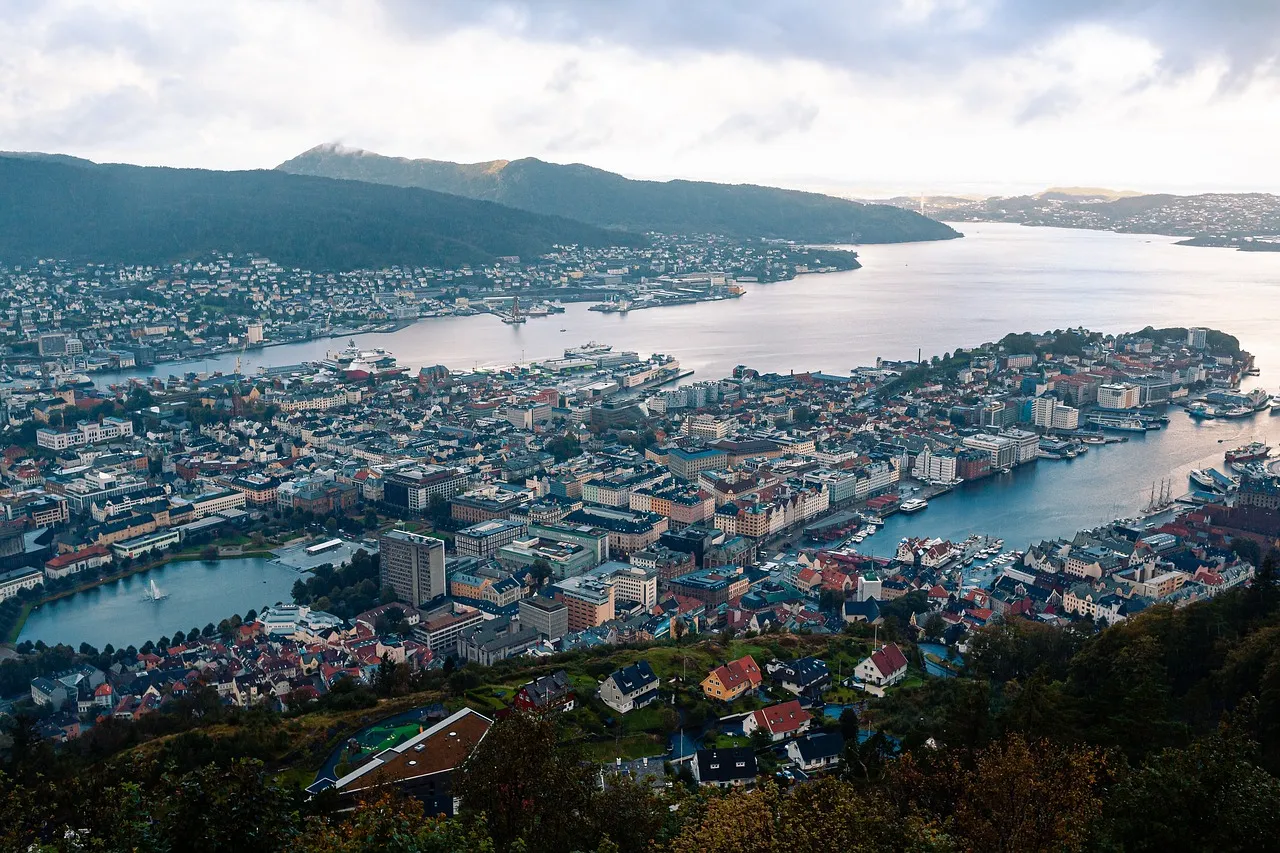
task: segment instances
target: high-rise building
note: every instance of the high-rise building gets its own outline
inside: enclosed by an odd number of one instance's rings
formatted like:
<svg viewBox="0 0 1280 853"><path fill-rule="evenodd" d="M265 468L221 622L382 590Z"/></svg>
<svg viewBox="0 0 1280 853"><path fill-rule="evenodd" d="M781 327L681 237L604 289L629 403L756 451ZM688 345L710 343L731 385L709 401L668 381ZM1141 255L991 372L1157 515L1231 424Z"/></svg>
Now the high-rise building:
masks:
<svg viewBox="0 0 1280 853"><path fill-rule="evenodd" d="M1195 349L1205 349L1207 342L1207 335L1208 329L1204 327L1192 327L1187 330L1187 344Z"/></svg>
<svg viewBox="0 0 1280 853"><path fill-rule="evenodd" d="M264 328L262 323L254 322L248 324L246 338L249 345L262 343L264 339Z"/></svg>
<svg viewBox="0 0 1280 853"><path fill-rule="evenodd" d="M398 599L416 607L448 592L445 573L444 542L436 538L401 530L392 530L379 535L381 587L391 587Z"/></svg>

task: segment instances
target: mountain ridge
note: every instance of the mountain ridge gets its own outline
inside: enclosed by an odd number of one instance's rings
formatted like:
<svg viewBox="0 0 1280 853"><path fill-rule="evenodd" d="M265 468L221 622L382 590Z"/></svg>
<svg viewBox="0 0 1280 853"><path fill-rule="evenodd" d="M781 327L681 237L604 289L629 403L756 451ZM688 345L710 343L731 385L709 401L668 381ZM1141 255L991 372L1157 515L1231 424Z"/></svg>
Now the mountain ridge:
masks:
<svg viewBox="0 0 1280 853"><path fill-rule="evenodd" d="M890 205L868 204L815 193L749 184L725 184L679 179L667 181L636 180L585 164L555 164L531 157L466 164L441 160L392 157L361 149L326 142L280 164L276 170L288 173L422 188L496 202L528 212L562 216L603 228L670 233L713 233L742 238L766 238L829 243L885 243L956 238L961 235L942 223Z"/></svg>
<svg viewBox="0 0 1280 853"><path fill-rule="evenodd" d="M192 257L210 251L254 252L291 266L330 270L398 264L440 266L482 263L504 255L536 255L568 242L596 246L643 244L643 237L445 193L260 170L232 172L97 163L63 156L24 152L0 154L0 184L6 191L0 198L0 259L13 261L44 257L127 262L161 262Z"/></svg>

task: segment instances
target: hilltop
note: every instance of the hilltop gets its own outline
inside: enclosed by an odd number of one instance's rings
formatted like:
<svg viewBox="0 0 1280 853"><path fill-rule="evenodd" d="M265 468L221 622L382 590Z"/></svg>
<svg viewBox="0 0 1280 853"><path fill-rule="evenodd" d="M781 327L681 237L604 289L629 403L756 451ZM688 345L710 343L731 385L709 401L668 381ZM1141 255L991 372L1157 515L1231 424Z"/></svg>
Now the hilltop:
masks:
<svg viewBox="0 0 1280 853"><path fill-rule="evenodd" d="M581 164L562 165L531 158L464 164L436 160L397 158L331 144L316 147L276 167L279 172L426 189L495 202L526 211L572 218L600 227L669 233L713 233L742 238L769 238L828 243L885 243L948 239L961 236L950 227L911 211L884 204L866 204L821 194L745 184L733 185L683 180L661 182L638 180Z"/></svg>
<svg viewBox="0 0 1280 853"><path fill-rule="evenodd" d="M638 236L443 193L288 174L277 171L220 171L99 164L58 155L0 153L0 262L23 263L39 257L152 264L217 251L264 254L286 265L336 271L395 264L445 266L484 262L503 255L538 255L558 244L635 245L644 241Z"/></svg>

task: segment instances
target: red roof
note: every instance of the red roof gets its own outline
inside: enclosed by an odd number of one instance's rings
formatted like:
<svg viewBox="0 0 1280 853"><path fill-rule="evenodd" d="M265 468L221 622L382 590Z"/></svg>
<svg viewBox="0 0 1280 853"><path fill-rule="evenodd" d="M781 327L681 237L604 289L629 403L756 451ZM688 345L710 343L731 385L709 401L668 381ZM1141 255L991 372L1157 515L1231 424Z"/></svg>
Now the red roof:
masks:
<svg viewBox="0 0 1280 853"><path fill-rule="evenodd" d="M745 680L752 688L757 687L763 680L758 666L751 656L747 655L737 660L731 661L712 672L726 689L731 689L737 686Z"/></svg>
<svg viewBox="0 0 1280 853"><path fill-rule="evenodd" d="M793 700L755 711L753 715L757 725L767 730L774 735L790 734L796 732L811 719L811 715L801 707L798 700Z"/></svg>
<svg viewBox="0 0 1280 853"><path fill-rule="evenodd" d="M878 670L886 677L891 675L907 666L907 660L896 644L891 643L886 645L871 655L872 661Z"/></svg>

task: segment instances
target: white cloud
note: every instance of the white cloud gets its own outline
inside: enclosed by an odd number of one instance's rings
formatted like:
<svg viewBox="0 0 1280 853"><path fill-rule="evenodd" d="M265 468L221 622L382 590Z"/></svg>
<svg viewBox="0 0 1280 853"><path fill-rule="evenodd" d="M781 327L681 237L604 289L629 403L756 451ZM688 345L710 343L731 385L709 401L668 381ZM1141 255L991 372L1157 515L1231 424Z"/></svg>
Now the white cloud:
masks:
<svg viewBox="0 0 1280 853"><path fill-rule="evenodd" d="M111 4L53 0L0 5L0 148L56 151L105 160L220 168L267 168L321 141L337 141L395 155L471 161L526 156L587 163L637 176L776 182L835 189L1004 191L1056 184L1102 184L1152 190L1280 189L1270 143L1280 132L1274 76L1275 28L1238 26L1204 17L1204 4L1172 0L1182 27L1137 0L1036 4L942 0L860 4L798 0L794 4L710 2L467 2L192 0L178 4L125 0Z"/></svg>

